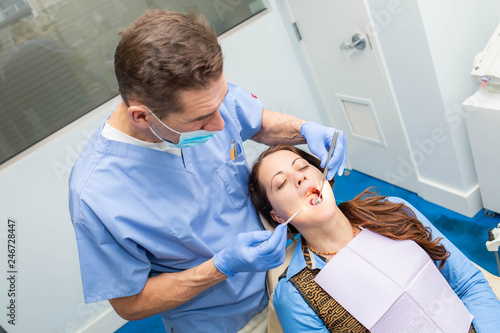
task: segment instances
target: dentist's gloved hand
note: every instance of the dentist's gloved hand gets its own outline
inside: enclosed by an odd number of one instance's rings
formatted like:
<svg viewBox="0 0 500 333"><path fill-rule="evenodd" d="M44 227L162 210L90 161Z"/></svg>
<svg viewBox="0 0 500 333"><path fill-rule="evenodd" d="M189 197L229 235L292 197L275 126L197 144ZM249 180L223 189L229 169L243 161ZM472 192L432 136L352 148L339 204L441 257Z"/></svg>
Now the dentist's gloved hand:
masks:
<svg viewBox="0 0 500 333"><path fill-rule="evenodd" d="M262 272L276 267L282 264L285 258L286 234L286 226L278 225L272 235L270 231L258 231L240 234L227 246L223 250L216 254L213 259L216 268L228 277L232 277L239 272ZM259 247L266 239L268 242Z"/></svg>
<svg viewBox="0 0 500 333"><path fill-rule="evenodd" d="M312 121L302 124L300 134L306 139L309 150L321 160L321 167L325 167L327 162L328 154L331 143L336 129L320 125ZM334 151L333 151L332 156L328 164L329 169L327 175L327 179L331 180L336 172L340 177L343 173L347 156L345 137L343 131L337 130L339 133Z"/></svg>

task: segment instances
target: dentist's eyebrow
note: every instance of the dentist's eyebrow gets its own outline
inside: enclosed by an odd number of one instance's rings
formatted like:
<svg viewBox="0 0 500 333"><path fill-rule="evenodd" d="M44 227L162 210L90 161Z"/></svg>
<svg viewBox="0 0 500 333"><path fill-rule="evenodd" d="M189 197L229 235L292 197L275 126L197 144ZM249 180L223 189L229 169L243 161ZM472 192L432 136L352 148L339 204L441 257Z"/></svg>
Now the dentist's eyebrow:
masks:
<svg viewBox="0 0 500 333"><path fill-rule="evenodd" d="M285 173L282 171L277 172L272 178L271 177L270 184L271 192L273 192L272 182L273 182L274 177L280 174L281 174ZM299 157L295 159L294 159L291 164L293 166L296 161L303 158Z"/></svg>
<svg viewBox="0 0 500 333"><path fill-rule="evenodd" d="M219 108L217 108L217 109L213 111L209 114L200 116L200 117L195 118L188 121L188 123L190 122L194 122L203 120L209 117L210 117L218 111L219 111ZM224 95L224 100L225 98L229 92L229 89L227 89L225 94ZM221 102L221 106L222 104L224 102Z"/></svg>
<svg viewBox="0 0 500 333"><path fill-rule="evenodd" d="M208 114L200 116L196 118L190 120L187 122L194 122L203 120L210 117L218 111L218 110L219 109L215 110Z"/></svg>

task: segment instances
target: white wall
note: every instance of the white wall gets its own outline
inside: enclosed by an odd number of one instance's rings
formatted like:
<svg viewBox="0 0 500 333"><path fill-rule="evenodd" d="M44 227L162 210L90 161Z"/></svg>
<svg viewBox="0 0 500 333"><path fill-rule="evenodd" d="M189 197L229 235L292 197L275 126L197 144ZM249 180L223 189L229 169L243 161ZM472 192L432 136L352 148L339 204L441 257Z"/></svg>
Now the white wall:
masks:
<svg viewBox="0 0 500 333"><path fill-rule="evenodd" d="M102 302L89 305L84 305L75 237L68 210L67 183L71 167L86 142L97 126L111 111L117 103L116 99L104 105L29 149L0 167L0 218L2 222L0 232L1 253L0 268L2 272L7 272L6 233L7 218L15 218L17 227L16 248L17 259L16 290L16 297L7 297L7 279L0 279L0 303L3 309L12 298L16 300L16 326L8 325L6 314L0 315L0 325L10 333L21 332L76 332L89 325L93 325L97 318L108 313L112 313L103 330L87 330L87 332L108 332L120 326L125 322L111 312L109 302Z"/></svg>
<svg viewBox="0 0 500 333"><path fill-rule="evenodd" d="M419 184L419 195L428 200L468 216L473 216L482 206L463 115L460 104L478 88L470 74L474 55L484 47L500 18L495 0L474 1L456 0L430 1L367 0L375 22L382 51L408 137L414 160L414 170L409 171L417 173ZM397 11L389 11L397 7Z"/></svg>
<svg viewBox="0 0 500 333"><path fill-rule="evenodd" d="M315 94L311 90L310 79L304 71L305 67L290 37L295 38L295 36L290 36L283 23L276 1L270 0L268 12L236 30L221 36L220 41L224 55L224 70L228 81L239 85L257 95L266 109L292 115L303 119L315 121L319 123L327 123L326 117ZM245 150L250 164L258 156L265 146L250 142L245 142Z"/></svg>
<svg viewBox="0 0 500 333"><path fill-rule="evenodd" d="M118 102L117 98L97 109L4 164L0 165L0 270L7 273L7 218L14 218L17 222L17 254L18 264L16 304L16 326L9 325L5 314L9 299L6 293L8 281L4 278L0 279L0 306L5 310L0 317L0 325L10 333L21 332L93 332L100 333L113 331L126 322L117 316L106 301L92 304L84 304L75 237L68 210L67 185L70 169L80 151L96 128L111 112ZM276 1L269 1L270 10L230 33L220 38L225 58L225 70L228 80L244 87L259 96L268 109L279 111L321 122L321 117L301 66L276 9ZM255 158L263 148L248 144L246 148L249 159Z"/></svg>
<svg viewBox="0 0 500 333"><path fill-rule="evenodd" d="M500 20L500 13L497 9L497 1L493 0L471 1L456 1L449 0L439 1L421 0L419 3L421 15L429 46L441 97L445 109L448 113L447 118L450 134L450 144L452 144L457 157L457 168L460 175L461 183L465 188L475 185L477 181L476 177L464 119L467 115L461 113L461 105L463 101L475 92L479 88L479 84L470 74L474 57L479 52L483 50Z"/></svg>

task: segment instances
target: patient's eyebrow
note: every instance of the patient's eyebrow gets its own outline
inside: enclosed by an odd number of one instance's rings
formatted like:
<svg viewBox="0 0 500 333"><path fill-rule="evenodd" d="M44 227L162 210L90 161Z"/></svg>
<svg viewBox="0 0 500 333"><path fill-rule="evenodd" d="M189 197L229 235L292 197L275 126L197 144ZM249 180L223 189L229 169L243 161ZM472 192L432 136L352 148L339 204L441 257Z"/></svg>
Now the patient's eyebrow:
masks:
<svg viewBox="0 0 500 333"><path fill-rule="evenodd" d="M275 176L280 175L278 174L282 174L285 172L281 171L279 171L271 178L270 183L271 192L273 191L272 182ZM292 167L296 161L303 158L299 157L295 159L291 162Z"/></svg>

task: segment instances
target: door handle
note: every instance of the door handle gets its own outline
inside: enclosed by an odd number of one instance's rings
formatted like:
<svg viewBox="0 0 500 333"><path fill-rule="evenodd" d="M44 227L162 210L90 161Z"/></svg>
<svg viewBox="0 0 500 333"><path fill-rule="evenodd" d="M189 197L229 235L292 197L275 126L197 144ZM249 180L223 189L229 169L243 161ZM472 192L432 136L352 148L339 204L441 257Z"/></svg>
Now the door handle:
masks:
<svg viewBox="0 0 500 333"><path fill-rule="evenodd" d="M346 44L345 43L345 42L340 45L340 49L345 50L350 50L354 48L356 48L360 50L364 49L366 46L366 42L364 38L362 38L360 34L356 34L352 36L352 43L348 45Z"/></svg>

